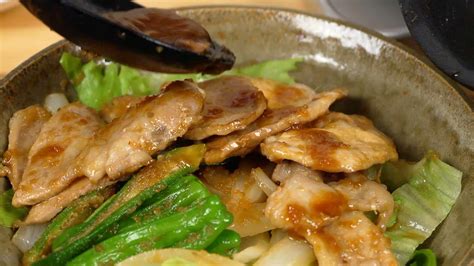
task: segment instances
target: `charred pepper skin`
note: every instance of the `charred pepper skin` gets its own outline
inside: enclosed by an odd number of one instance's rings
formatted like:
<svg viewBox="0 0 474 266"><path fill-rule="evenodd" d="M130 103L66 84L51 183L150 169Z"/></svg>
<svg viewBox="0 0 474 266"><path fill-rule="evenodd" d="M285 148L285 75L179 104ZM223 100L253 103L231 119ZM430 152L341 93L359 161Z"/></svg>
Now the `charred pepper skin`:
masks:
<svg viewBox="0 0 474 266"><path fill-rule="evenodd" d="M95 212L81 225L64 232L53 247L53 253L32 265L63 265L67 262L85 251L94 245L106 239L106 237L116 233L118 228L118 223L121 219L130 215L138 209L141 205L160 193L173 184L179 182L180 178L197 170L202 160L205 150L205 145L200 144L190 146L176 149L158 157L154 163L148 166L131 178L114 197Z"/></svg>
<svg viewBox="0 0 474 266"><path fill-rule="evenodd" d="M78 265L107 265L116 263L134 255L154 249L172 247L176 247L182 244L191 248L204 248L212 242L232 221L232 217L218 197L214 195L201 200L196 206L186 211L175 214L161 219L157 219L146 223L134 230L122 233L110 238L91 248L79 256L66 264L71 266ZM209 230L210 225L215 230Z"/></svg>
<svg viewBox="0 0 474 266"><path fill-rule="evenodd" d="M41 259L51 251L52 245L52 241L65 230L83 222L101 205L115 193L115 186L111 186L105 188L93 191L77 199L71 203L72 204L54 218L43 233L30 250L25 253L23 257L22 264L28 266Z"/></svg>

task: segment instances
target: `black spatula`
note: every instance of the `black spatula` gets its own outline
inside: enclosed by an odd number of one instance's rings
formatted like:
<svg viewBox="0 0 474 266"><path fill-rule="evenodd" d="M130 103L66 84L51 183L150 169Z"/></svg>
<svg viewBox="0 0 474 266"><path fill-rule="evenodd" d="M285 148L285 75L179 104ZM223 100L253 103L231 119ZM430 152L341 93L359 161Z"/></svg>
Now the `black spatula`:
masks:
<svg viewBox="0 0 474 266"><path fill-rule="evenodd" d="M130 66L152 71L174 73L180 73L199 72L215 74L230 69L235 61L235 57L232 52L212 40L206 30L195 21L178 15L172 10L145 8L131 1L121 0L21 0L22 4L32 13L52 29L70 41L85 49Z"/></svg>

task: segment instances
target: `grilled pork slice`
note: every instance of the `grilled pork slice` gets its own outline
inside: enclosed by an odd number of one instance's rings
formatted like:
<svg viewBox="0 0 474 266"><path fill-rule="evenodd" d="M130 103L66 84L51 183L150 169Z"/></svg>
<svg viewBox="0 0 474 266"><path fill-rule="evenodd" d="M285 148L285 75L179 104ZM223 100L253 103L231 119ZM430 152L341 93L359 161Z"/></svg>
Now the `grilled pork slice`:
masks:
<svg viewBox="0 0 474 266"><path fill-rule="evenodd" d="M59 193L64 189L78 177L80 177L75 169L70 167L76 162L78 156L88 143L93 136L102 125L102 121L95 111L77 102L63 107L45 123L40 132L28 155L28 161L20 184L15 192L12 203L16 206L27 205L33 205L45 200Z"/></svg>
<svg viewBox="0 0 474 266"><path fill-rule="evenodd" d="M278 162L285 159L295 161L310 168L327 172L353 172L366 169L375 164L380 164L390 160L396 160L398 156L395 146L392 140L376 129L370 120L362 116L354 115L347 115L340 113L330 113L317 120L313 128L308 128L291 130L274 136L269 137L262 143L261 148L262 153L272 161Z"/></svg>
<svg viewBox="0 0 474 266"><path fill-rule="evenodd" d="M128 110L132 108L138 104L147 97L140 97L127 95L125 96L121 96L114 98L110 102L103 106L99 113L102 119L108 123L112 122L113 120L123 116L128 112Z"/></svg>
<svg viewBox="0 0 474 266"><path fill-rule="evenodd" d="M204 97L201 91L194 83L186 81L176 81L169 84L161 94L147 98L132 108L124 115L101 128L78 158L76 171L96 182L106 175L111 179L116 179L133 172L150 163L154 154L164 149L179 137L183 136L192 124L199 120L204 101Z"/></svg>
<svg viewBox="0 0 474 266"><path fill-rule="evenodd" d="M323 181L323 176L321 172L313 170L302 165L301 164L289 161L284 161L281 163L277 164L272 174L272 180L278 182L283 183L288 178L295 175L303 175L310 178L314 179L318 181Z"/></svg>
<svg viewBox="0 0 474 266"><path fill-rule="evenodd" d="M332 90L334 91L323 92L317 95L313 101L305 105L297 107L290 107L272 110L266 110L262 116L242 130L234 132L229 135L215 138L206 144L208 149L205 155L205 162L209 164L221 162L227 158L234 156L241 156L250 152L262 142L266 138L279 133L292 127L313 121L328 111L328 109L332 103L346 95L346 92L339 90Z"/></svg>
<svg viewBox="0 0 474 266"><path fill-rule="evenodd" d="M200 83L199 86L205 93L205 102L203 112L203 119L186 133L185 137L189 139L200 140L213 135L226 135L234 131L243 129L249 124L256 120L264 111L267 107L264 95L251 83L250 79L244 77L230 76L225 76Z"/></svg>
<svg viewBox="0 0 474 266"><path fill-rule="evenodd" d="M389 221L394 209L394 201L392 195L388 191L385 185L367 179L363 174L357 173L351 173L345 178L336 182L334 182L328 184L347 198L349 209L366 212L373 211L378 214L377 224L381 229L385 230L387 222Z"/></svg>
<svg viewBox="0 0 474 266"><path fill-rule="evenodd" d="M17 189L21 181L23 173L28 161L28 154L32 146L36 140L43 126L49 119L51 115L46 109L38 105L34 105L15 112L9 122L8 148L3 157L4 159L3 163L7 170L7 175L14 190Z"/></svg>
<svg viewBox="0 0 474 266"><path fill-rule="evenodd" d="M398 263L390 248L391 244L389 239L385 237L382 230L371 222L362 212L355 211L343 213L339 218L320 229L317 233L307 237L307 240L313 245L313 249L317 258L319 265L388 265L396 266Z"/></svg>
<svg viewBox="0 0 474 266"><path fill-rule="evenodd" d="M295 232L306 239L312 245L319 264L324 265L397 265L397 261L390 250L390 241L383 235L383 230L375 225L361 212L350 205L353 199L351 193L345 194L322 182L302 174L296 174L286 178L285 182L268 198L265 214L277 228L281 228Z"/></svg>
<svg viewBox="0 0 474 266"><path fill-rule="evenodd" d="M292 106L295 107L302 106L309 103L318 95L314 90L309 87L305 85L296 83L289 85L266 79L251 78L251 81L254 86L258 88L258 90L262 92L267 100L267 104L269 109L279 109L288 107Z"/></svg>
<svg viewBox="0 0 474 266"><path fill-rule="evenodd" d="M83 177L75 181L71 185L64 190L58 194L42 202L33 206L30 210L25 220L22 224L35 224L44 223L52 220L55 216L76 199L83 195L87 194L87 193L110 185L118 181L115 180L110 180L106 178L101 179L98 183L92 183L87 177Z"/></svg>

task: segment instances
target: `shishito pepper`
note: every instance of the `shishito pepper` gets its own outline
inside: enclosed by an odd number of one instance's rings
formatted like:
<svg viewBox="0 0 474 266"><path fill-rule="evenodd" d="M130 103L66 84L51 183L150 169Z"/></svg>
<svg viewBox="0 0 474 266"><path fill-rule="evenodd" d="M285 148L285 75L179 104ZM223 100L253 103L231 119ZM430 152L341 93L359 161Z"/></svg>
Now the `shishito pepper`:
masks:
<svg viewBox="0 0 474 266"><path fill-rule="evenodd" d="M99 209L88 219L81 225L66 231L54 242L53 249L54 252L44 259L37 262L35 265L64 265L67 261L80 254L95 244L98 243L117 231L118 221L134 212L145 202L161 192L171 185L178 182L184 176L197 170L202 159L205 149L204 144L199 144L173 150L163 155L159 156L155 162L148 166L132 177L118 193L114 196L112 200Z"/></svg>
<svg viewBox="0 0 474 266"><path fill-rule="evenodd" d="M104 241L88 250L71 261L66 265L111 265L127 258L146 251L163 248L179 246L181 244L190 244L195 248L204 248L212 242L223 229L232 223L232 217L218 197L214 195L203 199L191 209L157 220L151 220L145 223L137 229L119 234ZM209 231L209 225L214 228Z"/></svg>
<svg viewBox="0 0 474 266"><path fill-rule="evenodd" d="M38 240L35 243L32 248L25 253L22 261L23 265L30 265L46 256L51 250L52 241L61 233L66 229L83 222L90 214L115 193L115 186L111 186L105 188L93 191L73 201L68 207L52 220Z"/></svg>
<svg viewBox="0 0 474 266"><path fill-rule="evenodd" d="M237 232L230 230L226 229L215 239L213 243L206 248L207 251L221 255L230 257L233 254L237 252L240 246L241 239L239 234Z"/></svg>
<svg viewBox="0 0 474 266"><path fill-rule="evenodd" d="M123 233L123 230L130 230L130 225L139 226L139 224L151 219L159 219L180 211L183 211L192 206L193 203L197 202L201 199L208 197L210 193L204 185L194 176L187 176L182 178L178 184L171 186L160 194L161 197L157 197L155 202L139 209L127 218L123 219L119 222L118 231Z"/></svg>

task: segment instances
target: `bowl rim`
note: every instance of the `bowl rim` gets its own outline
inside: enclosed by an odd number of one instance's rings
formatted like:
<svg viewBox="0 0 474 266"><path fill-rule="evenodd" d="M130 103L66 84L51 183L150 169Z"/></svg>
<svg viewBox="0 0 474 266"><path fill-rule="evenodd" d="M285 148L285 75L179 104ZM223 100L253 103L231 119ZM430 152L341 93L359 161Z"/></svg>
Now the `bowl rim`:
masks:
<svg viewBox="0 0 474 266"><path fill-rule="evenodd" d="M231 10L235 9L241 11L247 10L264 12L265 11L283 12L293 15L301 15L338 24L350 28L354 29L363 33L381 40L399 52L420 64L433 74L437 80L443 83L453 96L458 98L463 104L463 108L474 117L474 103L457 84L446 75L436 68L434 64L425 56L408 47L394 39L385 36L375 31L360 25L319 14L314 14L307 12L288 8L274 7L267 7L255 5L199 5L195 6L174 8L175 11L181 12L197 10ZM44 48L21 63L3 77L0 81L0 89L4 88L8 83L24 70L46 55L59 48L72 43L65 39L63 39Z"/></svg>

